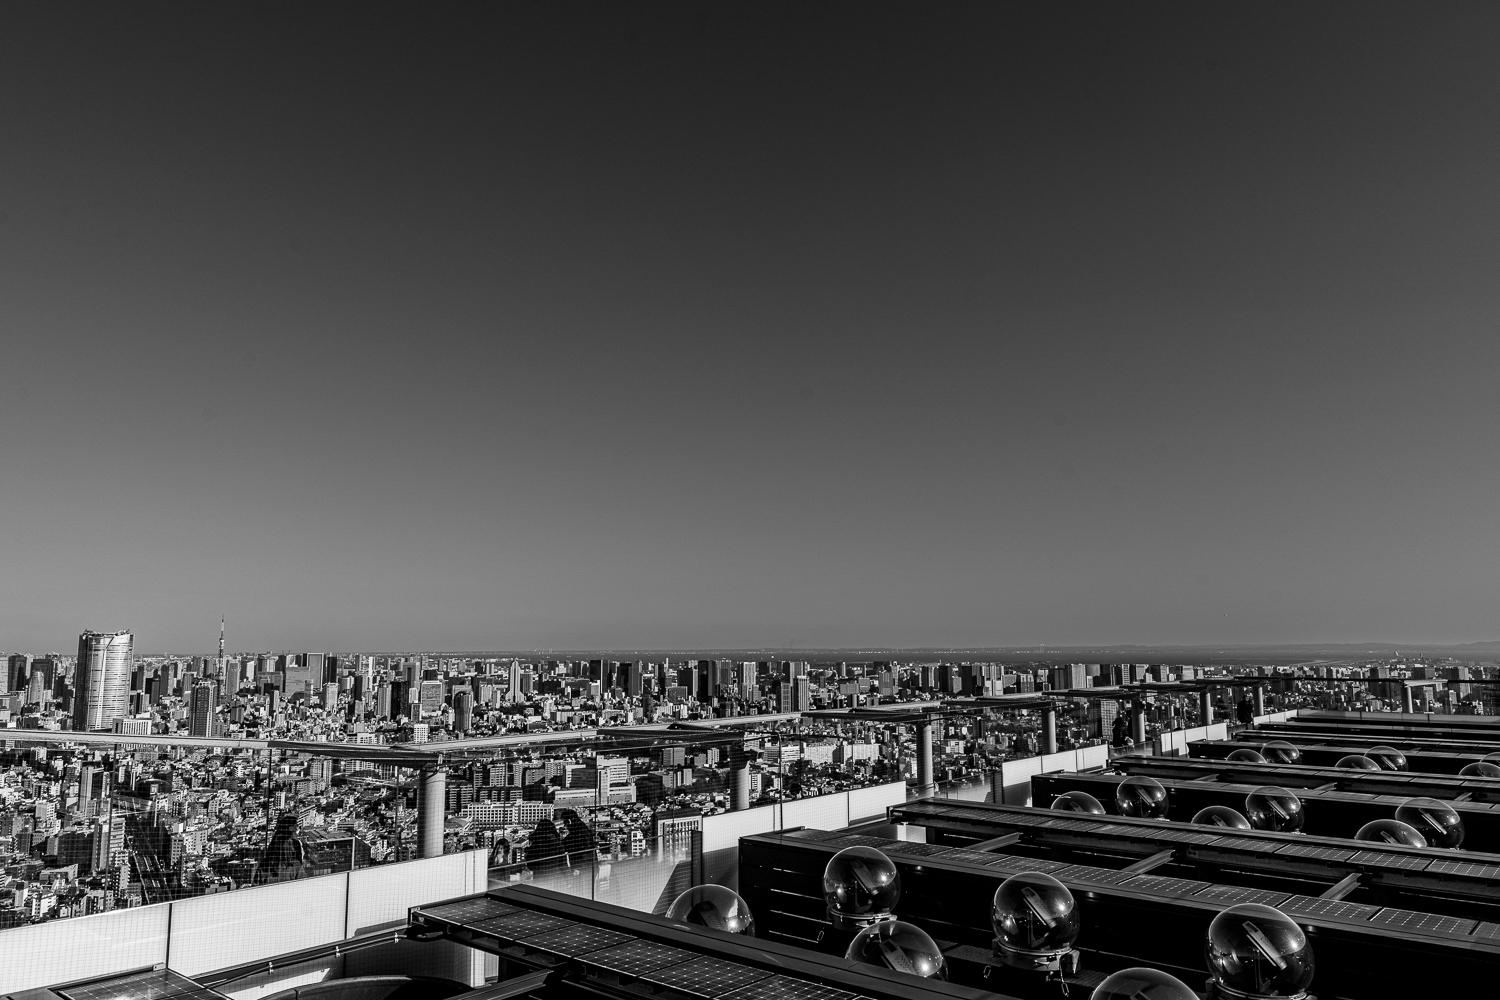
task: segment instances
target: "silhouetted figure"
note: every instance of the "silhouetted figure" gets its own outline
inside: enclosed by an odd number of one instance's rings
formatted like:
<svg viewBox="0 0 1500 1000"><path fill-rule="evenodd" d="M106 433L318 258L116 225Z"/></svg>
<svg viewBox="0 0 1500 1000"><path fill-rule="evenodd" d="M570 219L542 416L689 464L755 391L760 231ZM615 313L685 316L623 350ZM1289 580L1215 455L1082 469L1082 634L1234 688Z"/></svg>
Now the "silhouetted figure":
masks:
<svg viewBox="0 0 1500 1000"><path fill-rule="evenodd" d="M303 877L308 873L306 849L298 835L298 821L295 813L285 813L278 818L275 830L262 856L260 864L254 876L254 884L259 885L291 880Z"/></svg>

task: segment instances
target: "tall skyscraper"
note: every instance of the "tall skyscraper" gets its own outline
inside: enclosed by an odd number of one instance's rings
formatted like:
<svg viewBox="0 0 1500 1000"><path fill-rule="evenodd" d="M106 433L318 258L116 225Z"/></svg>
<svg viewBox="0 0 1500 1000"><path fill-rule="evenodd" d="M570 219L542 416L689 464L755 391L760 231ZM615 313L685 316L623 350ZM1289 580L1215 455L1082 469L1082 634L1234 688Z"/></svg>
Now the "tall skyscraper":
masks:
<svg viewBox="0 0 1500 1000"><path fill-rule="evenodd" d="M509 679L508 700L512 703L518 703L524 700L524 696L521 690L521 669L519 661L513 660L509 666Z"/></svg>
<svg viewBox="0 0 1500 1000"><path fill-rule="evenodd" d="M74 676L73 729L79 731L108 730L113 728L114 720L127 716L133 645L133 634L127 631L108 634L86 631L80 635L78 656Z"/></svg>
<svg viewBox="0 0 1500 1000"><path fill-rule="evenodd" d="M5 691L15 692L24 691L30 659L27 654L13 654L7 658L7 666Z"/></svg>
<svg viewBox="0 0 1500 1000"><path fill-rule="evenodd" d="M217 704L216 685L209 681L203 681L194 686L191 693L189 723L189 735L196 737L210 737L217 736L216 727L217 718L215 711Z"/></svg>

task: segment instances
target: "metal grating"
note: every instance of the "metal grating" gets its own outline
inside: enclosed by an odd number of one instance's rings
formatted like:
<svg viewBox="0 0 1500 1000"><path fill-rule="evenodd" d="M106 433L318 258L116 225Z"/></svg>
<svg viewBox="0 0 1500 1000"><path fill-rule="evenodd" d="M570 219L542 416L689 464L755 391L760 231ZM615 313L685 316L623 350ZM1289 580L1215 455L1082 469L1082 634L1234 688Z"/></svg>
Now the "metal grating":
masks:
<svg viewBox="0 0 1500 1000"><path fill-rule="evenodd" d="M168 970L158 970L139 973L53 990L68 1000L164 1000L168 998L216 998L224 995Z"/></svg>
<svg viewBox="0 0 1500 1000"><path fill-rule="evenodd" d="M695 996L711 999L769 978L771 973L709 957L701 957L696 959L649 973L642 977L645 981Z"/></svg>
<svg viewBox="0 0 1500 1000"><path fill-rule="evenodd" d="M581 959L587 964L639 979L646 974L686 962L698 957L694 952L650 941L637 940L588 954Z"/></svg>
<svg viewBox="0 0 1500 1000"><path fill-rule="evenodd" d="M824 842L830 845L842 847L859 846L871 846L884 849L895 843L903 843L889 838L883 838L864 835L852 834L829 838Z"/></svg>
<svg viewBox="0 0 1500 1000"><path fill-rule="evenodd" d="M1472 933L1473 938L1488 940L1500 941L1500 923L1495 923L1484 921L1480 921Z"/></svg>
<svg viewBox="0 0 1500 1000"><path fill-rule="evenodd" d="M1152 831L1151 839L1156 840L1198 844L1211 844L1220 839L1220 835L1189 830L1173 830Z"/></svg>
<svg viewBox="0 0 1500 1000"><path fill-rule="evenodd" d="M725 1000L856 1000L855 994L818 983L776 975L724 995Z"/></svg>
<svg viewBox="0 0 1500 1000"><path fill-rule="evenodd" d="M1349 861L1355 864L1419 871L1424 870L1432 863L1430 859L1418 856L1406 855L1389 852L1365 850L1357 852L1350 857Z"/></svg>
<svg viewBox="0 0 1500 1000"><path fill-rule="evenodd" d="M1433 873L1456 875L1477 879L1500 881L1500 866L1471 862L1444 860L1435 860L1427 867L1426 871Z"/></svg>
<svg viewBox="0 0 1500 1000"><path fill-rule="evenodd" d="M1234 903L1255 903L1273 906L1278 906L1291 895L1284 891L1225 885L1212 885L1195 894L1195 898Z"/></svg>
<svg viewBox="0 0 1500 1000"><path fill-rule="evenodd" d="M1332 861L1346 861L1356 852L1347 849L1307 844L1289 844L1273 852L1279 855L1285 855Z"/></svg>
<svg viewBox="0 0 1500 1000"><path fill-rule="evenodd" d="M1191 896L1212 884L1183 878L1145 874L1136 877L1124 883L1124 887L1133 890L1141 890L1173 896Z"/></svg>
<svg viewBox="0 0 1500 1000"><path fill-rule="evenodd" d="M934 856L941 860L949 860L973 863L984 865L989 864L996 859L996 855L992 853L959 848L952 848Z"/></svg>
<svg viewBox="0 0 1500 1000"><path fill-rule="evenodd" d="M502 939L515 940L537 936L541 933L563 927L573 923L566 919L535 911L517 910L510 913L484 920L468 925L474 930Z"/></svg>
<svg viewBox="0 0 1500 1000"><path fill-rule="evenodd" d="M518 911L521 907L486 896L466 899L431 907L419 907L418 912L430 917L461 924L469 924Z"/></svg>
<svg viewBox="0 0 1500 1000"><path fill-rule="evenodd" d="M1287 898L1278 908L1289 914L1326 917L1358 922L1366 922L1379 908L1374 906L1298 895L1294 895Z"/></svg>
<svg viewBox="0 0 1500 1000"><path fill-rule="evenodd" d="M1426 913L1388 908L1374 915L1371 919L1373 923L1444 936L1466 936L1475 928L1477 921L1438 914Z"/></svg>
<svg viewBox="0 0 1500 1000"><path fill-rule="evenodd" d="M941 855L952 849L944 846L915 842L905 842L897 841L890 844L885 850L892 854L921 856L926 857Z"/></svg>
<svg viewBox="0 0 1500 1000"><path fill-rule="evenodd" d="M1097 830L1099 825L1097 822L1080 819L1051 819L1038 824L1046 829L1076 832L1093 832Z"/></svg>
<svg viewBox="0 0 1500 1000"><path fill-rule="evenodd" d="M521 943L530 948L566 957L573 957L621 944L633 939L630 935L586 924L575 924L570 926L550 930L522 938Z"/></svg>

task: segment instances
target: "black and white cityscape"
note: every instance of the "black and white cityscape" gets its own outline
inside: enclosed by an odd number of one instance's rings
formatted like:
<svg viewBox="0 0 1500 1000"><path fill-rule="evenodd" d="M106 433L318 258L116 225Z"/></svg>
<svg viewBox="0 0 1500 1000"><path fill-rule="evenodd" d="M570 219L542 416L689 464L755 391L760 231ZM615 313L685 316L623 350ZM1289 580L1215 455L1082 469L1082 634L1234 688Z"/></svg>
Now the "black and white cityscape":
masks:
<svg viewBox="0 0 1500 1000"><path fill-rule="evenodd" d="M1500 364L1500 9L1484 4L719 4L208 5L158 1L0 7L0 1000L1371 1000L1443 989L1479 997L1500 973L1500 415L1493 387Z"/></svg>

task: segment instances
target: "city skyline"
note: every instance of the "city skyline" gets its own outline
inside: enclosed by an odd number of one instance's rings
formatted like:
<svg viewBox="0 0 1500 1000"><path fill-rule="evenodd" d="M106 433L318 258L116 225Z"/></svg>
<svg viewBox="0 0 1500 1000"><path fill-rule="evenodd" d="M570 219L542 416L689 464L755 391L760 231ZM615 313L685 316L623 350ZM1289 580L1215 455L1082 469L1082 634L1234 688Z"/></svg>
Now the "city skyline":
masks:
<svg viewBox="0 0 1500 1000"><path fill-rule="evenodd" d="M1500 197L1496 193L1499 11L1489 6L1318 5L1314 8L969 6L918 19L896 9L750 9L461 7L443 20L406 9L355 20L330 7L299 11L295 31L255 10L167 6L0 10L0 55L10 95L0 106L0 304L9 402L1 425L0 646L66 650L81 626L134 629L150 649L212 649L214 620L227 611L233 643L252 648L791 648L1492 641L1500 571L1495 444Z"/></svg>

